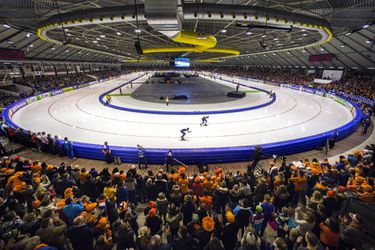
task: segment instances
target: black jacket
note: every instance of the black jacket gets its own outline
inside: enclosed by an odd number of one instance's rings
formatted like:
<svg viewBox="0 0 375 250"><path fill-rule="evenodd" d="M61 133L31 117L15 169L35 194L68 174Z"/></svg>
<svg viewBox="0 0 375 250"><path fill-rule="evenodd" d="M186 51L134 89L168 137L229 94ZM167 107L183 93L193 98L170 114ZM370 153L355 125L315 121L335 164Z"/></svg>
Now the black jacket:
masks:
<svg viewBox="0 0 375 250"><path fill-rule="evenodd" d="M225 248L225 250L232 250L235 248L237 240L238 226L239 225L235 222L231 223L227 223L224 227L223 230L223 234L222 241Z"/></svg>
<svg viewBox="0 0 375 250"><path fill-rule="evenodd" d="M95 236L96 234L96 230L95 228L88 225L85 225L76 227L75 226L71 227L67 230L67 235L69 238L72 244L74 250L89 250L93 249Z"/></svg>

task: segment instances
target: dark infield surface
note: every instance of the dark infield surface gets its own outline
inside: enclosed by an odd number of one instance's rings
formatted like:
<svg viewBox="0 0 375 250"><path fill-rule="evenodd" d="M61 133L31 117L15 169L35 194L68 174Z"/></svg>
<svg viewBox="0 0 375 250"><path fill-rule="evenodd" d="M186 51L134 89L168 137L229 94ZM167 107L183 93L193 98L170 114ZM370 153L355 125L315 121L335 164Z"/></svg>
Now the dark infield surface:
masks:
<svg viewBox="0 0 375 250"><path fill-rule="evenodd" d="M152 77L131 94L131 97L143 101L159 103L165 103L164 98L168 95L171 103L186 104L199 104L218 103L232 101L238 99L225 96L229 92L235 90L236 85L233 85L233 88L199 77L191 77L187 78L181 77L176 77L170 78L170 83L165 83L165 78L161 77ZM187 96L188 100L174 100L173 97L183 95Z"/></svg>

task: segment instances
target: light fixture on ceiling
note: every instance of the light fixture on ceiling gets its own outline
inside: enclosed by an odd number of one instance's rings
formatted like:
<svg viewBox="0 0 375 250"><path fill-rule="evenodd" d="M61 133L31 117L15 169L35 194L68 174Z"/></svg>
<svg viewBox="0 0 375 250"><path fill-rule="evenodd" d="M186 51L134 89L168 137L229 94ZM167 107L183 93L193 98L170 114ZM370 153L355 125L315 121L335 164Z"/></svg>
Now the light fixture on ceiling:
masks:
<svg viewBox="0 0 375 250"><path fill-rule="evenodd" d="M3 27L7 28L11 28L12 27L7 24L3 24Z"/></svg>
<svg viewBox="0 0 375 250"><path fill-rule="evenodd" d="M366 29L371 25L367 24L365 25L361 28Z"/></svg>
<svg viewBox="0 0 375 250"><path fill-rule="evenodd" d="M70 33L66 33L68 34L66 35L71 37L73 35Z"/></svg>
<svg viewBox="0 0 375 250"><path fill-rule="evenodd" d="M91 41L94 43L98 43L98 41L94 40L95 41Z"/></svg>
<svg viewBox="0 0 375 250"><path fill-rule="evenodd" d="M226 29L222 29L221 32L222 33L226 33L228 31Z"/></svg>
<svg viewBox="0 0 375 250"><path fill-rule="evenodd" d="M107 37L103 34L98 37L103 38Z"/></svg>
<svg viewBox="0 0 375 250"><path fill-rule="evenodd" d="M68 49L64 52L68 53L70 51Z"/></svg>
<svg viewBox="0 0 375 250"><path fill-rule="evenodd" d="M343 48L346 46L342 44L340 47Z"/></svg>
<svg viewBox="0 0 375 250"><path fill-rule="evenodd" d="M27 32L26 37L31 37L32 34L29 32Z"/></svg>
<svg viewBox="0 0 375 250"><path fill-rule="evenodd" d="M55 50L57 48L52 47L51 50Z"/></svg>
<svg viewBox="0 0 375 250"><path fill-rule="evenodd" d="M141 34L141 31L138 27L136 30L135 28L135 33L139 34L140 32Z"/></svg>
<svg viewBox="0 0 375 250"><path fill-rule="evenodd" d="M273 40L277 41L278 39L279 38L274 38Z"/></svg>
<svg viewBox="0 0 375 250"><path fill-rule="evenodd" d="M307 36L307 34L305 33L301 36Z"/></svg>
<svg viewBox="0 0 375 250"><path fill-rule="evenodd" d="M8 39L7 43L11 44L15 43L13 41L9 40Z"/></svg>
<svg viewBox="0 0 375 250"><path fill-rule="evenodd" d="M344 35L348 36L351 35L351 32L348 32Z"/></svg>
<svg viewBox="0 0 375 250"><path fill-rule="evenodd" d="M304 32L307 30L303 29L300 31Z"/></svg>
<svg viewBox="0 0 375 250"><path fill-rule="evenodd" d="M367 40L366 42L367 44L371 44L373 42L371 40Z"/></svg>
<svg viewBox="0 0 375 250"><path fill-rule="evenodd" d="M33 47L35 45L31 44L30 43L29 47Z"/></svg>
<svg viewBox="0 0 375 250"><path fill-rule="evenodd" d="M302 50L303 53L307 52L305 51L307 50Z"/></svg>
<svg viewBox="0 0 375 250"><path fill-rule="evenodd" d="M101 39L100 38L96 38L96 40L100 41Z"/></svg>
<svg viewBox="0 0 375 250"><path fill-rule="evenodd" d="M287 54L291 54L288 50Z"/></svg>
<svg viewBox="0 0 375 250"><path fill-rule="evenodd" d="M121 35L121 33L120 32L116 32L117 35Z"/></svg>
<svg viewBox="0 0 375 250"><path fill-rule="evenodd" d="M262 34L262 38L265 38L266 37L265 33L263 36Z"/></svg>
<svg viewBox="0 0 375 250"><path fill-rule="evenodd" d="M324 48L320 48L321 51L324 51Z"/></svg>
<svg viewBox="0 0 375 250"><path fill-rule="evenodd" d="M250 31L247 31L246 34L249 35L254 34Z"/></svg>

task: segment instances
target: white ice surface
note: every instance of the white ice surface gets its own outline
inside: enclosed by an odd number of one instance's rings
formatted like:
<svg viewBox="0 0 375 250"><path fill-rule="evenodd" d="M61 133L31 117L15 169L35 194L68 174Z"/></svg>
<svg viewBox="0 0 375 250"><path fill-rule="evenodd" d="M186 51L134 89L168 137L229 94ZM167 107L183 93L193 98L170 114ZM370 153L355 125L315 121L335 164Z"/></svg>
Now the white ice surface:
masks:
<svg viewBox="0 0 375 250"><path fill-rule="evenodd" d="M45 99L27 106L18 111L12 118L13 122L23 128L36 132L43 131L62 137L66 136L73 141L100 144L107 140L111 145L135 147L138 143L147 148L201 148L251 145L290 140L326 132L343 125L352 120L352 115L345 107L327 98L303 92L246 81L241 81L251 86L274 91L277 96L276 102L264 108L236 113L210 115L207 127L199 127L201 115L160 115L136 113L113 109L99 103L98 99L101 94L120 85L125 82L136 77L139 73L134 73L117 79ZM188 105L171 105L167 107L161 104L139 101L129 97L129 103L124 103L115 97L112 104L132 106L139 109L176 110ZM247 104L242 99L213 105L212 109L225 109L243 106ZM179 141L180 130L188 126L193 132L188 134L185 141ZM248 105L256 105L256 102L266 101L267 96L259 93L261 96L254 102L249 101ZM202 110L209 109L209 105L202 105L202 107L194 107ZM136 90L123 88L123 93ZM142 80L141 78L134 86L136 87ZM253 95L258 93L249 93Z"/></svg>

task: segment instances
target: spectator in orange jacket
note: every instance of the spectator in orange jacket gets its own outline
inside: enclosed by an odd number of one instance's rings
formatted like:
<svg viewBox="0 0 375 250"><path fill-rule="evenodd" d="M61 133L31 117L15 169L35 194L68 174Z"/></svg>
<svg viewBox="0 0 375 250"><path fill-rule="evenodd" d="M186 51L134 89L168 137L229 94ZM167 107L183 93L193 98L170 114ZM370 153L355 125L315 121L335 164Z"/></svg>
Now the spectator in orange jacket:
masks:
<svg viewBox="0 0 375 250"><path fill-rule="evenodd" d="M319 225L321 230L320 233L320 238L321 242L325 247L329 247L329 249L337 249L339 246L339 240L340 236L339 231L340 233L339 223L333 217L329 217L331 218L328 218L323 222Z"/></svg>

